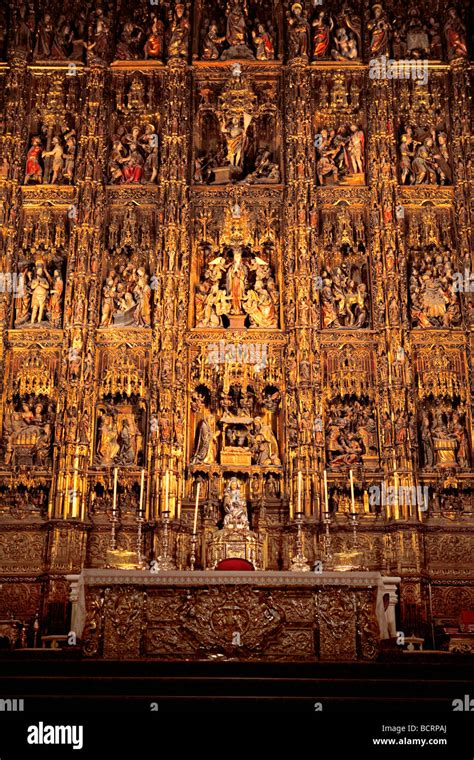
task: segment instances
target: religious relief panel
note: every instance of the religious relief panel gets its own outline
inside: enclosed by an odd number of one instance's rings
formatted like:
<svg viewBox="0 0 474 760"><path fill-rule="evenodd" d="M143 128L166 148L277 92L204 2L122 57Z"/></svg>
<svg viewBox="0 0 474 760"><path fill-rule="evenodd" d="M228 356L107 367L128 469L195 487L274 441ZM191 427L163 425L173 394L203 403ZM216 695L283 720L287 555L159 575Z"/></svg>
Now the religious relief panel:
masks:
<svg viewBox="0 0 474 760"><path fill-rule="evenodd" d="M377 469L379 461L378 427L375 402L372 383L374 374L373 359L370 352L364 348L353 349L347 346L335 350L331 349L327 351L324 361L324 370L327 380L327 397L325 419L326 458L328 469L335 470L360 467L368 469Z"/></svg>
<svg viewBox="0 0 474 760"><path fill-rule="evenodd" d="M464 362L458 349L449 349L445 346L431 346L427 349L418 349L416 359L417 383L418 387L419 411L418 430L420 450L420 466L426 468L469 468L471 460L471 446L469 438L469 414L470 404L464 383L466 375Z"/></svg>
<svg viewBox="0 0 474 760"><path fill-rule="evenodd" d="M332 401L327 410L326 426L327 430L326 451L328 468L332 470L338 470L342 468L355 468L356 466L373 467L378 465L378 436L376 415L374 407L367 400L348 397L348 399Z"/></svg>
<svg viewBox="0 0 474 760"><path fill-rule="evenodd" d="M139 1L120 8L118 23L117 40L113 57L114 64L131 61L143 60L160 61L183 58L188 57L191 34L191 3L174 2L176 0L157 0L151 3L146 0Z"/></svg>
<svg viewBox="0 0 474 760"><path fill-rule="evenodd" d="M409 0L408 7L393 2L377 3L373 5L367 26L368 38L368 60L383 57L388 58L392 56L395 61L423 59L439 60L444 59L450 60L467 57L466 28L461 12L448 3L440 12L428 1Z"/></svg>
<svg viewBox="0 0 474 760"><path fill-rule="evenodd" d="M9 368L7 385L8 391L3 414L1 447L4 465L10 468L22 465L39 467L44 470L51 465L56 406L54 394L57 361L55 355L36 352L26 355L22 353L14 354Z"/></svg>
<svg viewBox="0 0 474 760"><path fill-rule="evenodd" d="M233 363L213 367L213 372L207 372L209 383L201 382L196 384L191 400L191 410L195 434L191 449L190 464L198 466L215 464L269 467L281 468L282 464L278 440L281 394L277 386L265 383L265 374L259 365L250 365L235 360ZM202 377L201 366L202 358L198 357L193 364L192 377L198 379Z"/></svg>
<svg viewBox="0 0 474 760"><path fill-rule="evenodd" d="M101 308L99 328L139 327L151 328L152 285L154 286L156 278L150 279L149 269L153 235L153 208L141 209L130 204L124 212L113 207L107 233L107 243L108 254L104 262Z"/></svg>
<svg viewBox="0 0 474 760"><path fill-rule="evenodd" d="M366 130L363 112L362 92L363 84L362 76L356 71L330 75L319 70L312 75L312 85L314 96L314 112L313 123L317 185L322 186L347 185L365 185L366 151L365 142Z"/></svg>
<svg viewBox="0 0 474 760"><path fill-rule="evenodd" d="M445 124L438 123L436 127L432 126L416 124L406 124L401 127L399 143L399 159L400 185L447 185L452 184L452 173L448 143L448 138Z"/></svg>
<svg viewBox="0 0 474 760"><path fill-rule="evenodd" d="M303 0L303 2L288 2L286 12L286 29L289 59L299 58L311 60L316 62L329 59L343 61L357 61L361 59L362 53L362 42L360 8L360 0L342 0L331 3L329 8L320 8L321 4Z"/></svg>
<svg viewBox="0 0 474 760"><path fill-rule="evenodd" d="M204 61L219 60L223 61L239 59L248 60L271 61L277 57L279 40L281 36L279 14L270 0L220 0L206 0L203 4L199 34L199 57Z"/></svg>
<svg viewBox="0 0 474 760"><path fill-rule="evenodd" d="M97 406L96 413L94 463L102 467L143 465L145 445L146 415L147 413L145 399L146 366L149 361L148 353L137 349L131 354L127 347L118 346L114 349L107 349L100 355L99 382L100 401Z"/></svg>
<svg viewBox="0 0 474 760"><path fill-rule="evenodd" d="M197 184L224 184L230 182L242 182L250 184L278 184L281 180L281 121L279 107L279 82L275 79L266 80L264 84L253 84L246 76L233 72L229 79L209 82L199 79L196 85L198 91L195 136L193 181Z"/></svg>
<svg viewBox="0 0 474 760"><path fill-rule="evenodd" d="M461 312L459 280L462 276L454 248L450 211L446 209L435 209L432 205L426 204L422 211L407 213L407 240L409 251L409 265L408 269L409 287L409 303L412 327L423 328L455 328L461 326L462 317Z"/></svg>
<svg viewBox="0 0 474 760"><path fill-rule="evenodd" d="M395 4L390 9L390 28L393 57L398 60L407 58L412 59L429 59L440 60L442 56L442 31L440 17L430 2L409 0L408 8Z"/></svg>
<svg viewBox="0 0 474 760"><path fill-rule="evenodd" d="M118 25L117 42L114 57L114 62L144 60L163 61L165 54L165 34L167 17L165 3L158 0L154 5L147 2L135 2L121 8Z"/></svg>
<svg viewBox="0 0 474 760"><path fill-rule="evenodd" d="M346 0L331 4L331 9L327 11L315 6L315 14L311 23L311 48L313 60L317 61L331 58L335 60L346 61L360 60L362 51L362 43L360 9L359 2L350 3Z"/></svg>
<svg viewBox="0 0 474 760"><path fill-rule="evenodd" d="M249 224L249 213L236 205L224 211L221 231L215 239L217 246L210 240L201 239L197 246L198 269L195 296L195 327L240 329L253 328L277 329L280 324L279 308L280 298L277 282L278 272L278 260L272 237L266 236L263 229L261 242L251 234ZM206 223L206 236L207 232L206 219L200 218L200 223ZM275 220L267 218L268 225Z"/></svg>
<svg viewBox="0 0 474 760"><path fill-rule="evenodd" d="M29 110L29 140L24 168L24 185L70 185L74 184L77 141L78 119L76 109L79 109L80 85L80 77L67 75L59 72L50 72L48 76L32 77L32 88Z"/></svg>
<svg viewBox="0 0 474 760"><path fill-rule="evenodd" d="M160 151L159 128L161 117L160 95L162 91L160 77L151 75L147 76L136 72L131 76L117 73L113 75L114 87L114 100L110 131L111 138L108 165L108 181L111 185L134 184L156 184L158 180L159 160Z"/></svg>
<svg viewBox="0 0 474 760"><path fill-rule="evenodd" d="M14 297L14 327L38 327L61 328L63 320L65 279L66 271L66 253L69 234L69 222L64 209L53 209L47 205L34 208L26 207L24 213L21 247L17 264L16 283L13 289Z"/></svg>
<svg viewBox="0 0 474 760"><path fill-rule="evenodd" d="M351 209L343 202L329 210L323 210L321 236L323 248L320 275L317 279L321 312L321 329L336 329L345 328L358 329L370 326L371 317L369 264L366 249L366 231L363 211Z"/></svg>

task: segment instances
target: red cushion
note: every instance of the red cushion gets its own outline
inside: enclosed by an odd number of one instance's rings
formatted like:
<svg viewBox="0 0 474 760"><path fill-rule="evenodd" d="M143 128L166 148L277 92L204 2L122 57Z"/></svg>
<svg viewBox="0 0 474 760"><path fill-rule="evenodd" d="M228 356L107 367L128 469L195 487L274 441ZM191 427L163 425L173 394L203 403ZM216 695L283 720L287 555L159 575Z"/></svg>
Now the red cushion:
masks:
<svg viewBox="0 0 474 760"><path fill-rule="evenodd" d="M228 558L220 561L217 565L215 569L225 571L254 571L254 567L251 562L245 559L239 558Z"/></svg>

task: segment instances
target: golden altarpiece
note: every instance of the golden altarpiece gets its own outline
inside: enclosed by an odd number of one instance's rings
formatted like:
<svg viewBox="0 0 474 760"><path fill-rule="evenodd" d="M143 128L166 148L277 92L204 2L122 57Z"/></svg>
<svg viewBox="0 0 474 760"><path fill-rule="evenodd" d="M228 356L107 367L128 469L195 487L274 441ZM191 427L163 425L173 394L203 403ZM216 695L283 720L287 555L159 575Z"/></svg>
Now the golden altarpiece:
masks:
<svg viewBox="0 0 474 760"><path fill-rule="evenodd" d="M288 570L303 552L310 567L353 549L354 526L364 569L401 577L398 626L405 632L426 634L435 621L456 622L461 609L474 608L471 365L474 280L470 255L469 69L464 5L418 2L227 0L102 2L19 0L0 9L0 230L1 234L0 617L39 622L42 632L67 631L68 575L108 565L111 550L134 553L138 545L146 566L211 569L223 557L247 556L261 570Z"/></svg>

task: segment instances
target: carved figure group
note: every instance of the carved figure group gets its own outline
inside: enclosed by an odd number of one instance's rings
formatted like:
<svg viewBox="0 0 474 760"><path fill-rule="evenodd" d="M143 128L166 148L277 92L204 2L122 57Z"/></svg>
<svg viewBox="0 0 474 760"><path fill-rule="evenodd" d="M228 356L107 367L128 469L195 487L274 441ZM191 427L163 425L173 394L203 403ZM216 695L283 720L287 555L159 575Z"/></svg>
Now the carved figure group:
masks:
<svg viewBox="0 0 474 760"><path fill-rule="evenodd" d="M411 268L410 285L411 314L413 326L425 328L434 327L455 327L460 325L461 315L458 296L453 286L452 255L450 251L441 252L435 251L431 248L423 251Z"/></svg>
<svg viewBox="0 0 474 760"><path fill-rule="evenodd" d="M107 276L102 292L101 327L123 326L151 327L151 289L148 276L143 266L135 267L128 262L110 270Z"/></svg>
<svg viewBox="0 0 474 760"><path fill-rule="evenodd" d="M469 467L470 459L469 440L465 424L465 415L453 409L435 409L422 411L419 429L421 460L421 465L427 468L457 466L464 468Z"/></svg>
<svg viewBox="0 0 474 760"><path fill-rule="evenodd" d="M322 128L316 136L315 141L317 159L316 168L319 185L333 185L349 183L354 184L363 184L365 167L365 139L364 132L361 127L354 124L346 126L341 126L336 129L330 129Z"/></svg>
<svg viewBox="0 0 474 760"><path fill-rule="evenodd" d="M207 20L203 29L202 60L256 59L266 61L275 59L274 34L272 26L257 19L254 29L250 30L251 23L248 16L247 3L240 0L228 0L224 32L220 33L218 24L215 19Z"/></svg>
<svg viewBox="0 0 474 760"><path fill-rule="evenodd" d="M120 416L115 408L105 408L100 411L98 418L96 453L96 459L99 464L110 467L115 464L126 465L136 464L140 448L141 435L136 425L134 414Z"/></svg>
<svg viewBox="0 0 474 760"><path fill-rule="evenodd" d="M3 437L4 463L9 466L26 465L47 466L51 458L51 452L52 434L54 422L54 407L38 397L25 397L7 408L4 418L3 429Z"/></svg>
<svg viewBox="0 0 474 760"><path fill-rule="evenodd" d="M76 134L74 129L65 131L62 136L54 135L51 140L51 146L49 150L44 150L42 137L36 136L32 137L31 144L27 154L25 170L25 184L35 183L40 184L44 183L55 184L73 184L76 149Z"/></svg>
<svg viewBox="0 0 474 760"><path fill-rule="evenodd" d="M326 426L327 431L326 438L326 448L329 468L353 467L362 463L366 457L377 457L378 449L377 425L374 413L370 407L357 400L350 403L338 403L329 410Z"/></svg>
<svg viewBox="0 0 474 760"><path fill-rule="evenodd" d="M323 270L322 275L322 286L320 299L321 305L321 316L322 328L333 328L350 327L356 329L367 327L369 323L369 296L366 283L362 281L362 269L357 266L351 268L344 261L340 266L336 267L330 272Z"/></svg>
<svg viewBox="0 0 474 760"><path fill-rule="evenodd" d="M400 175L401 184L419 185L423 184L434 185L451 185L452 177L446 132L442 131L430 130L417 130L415 135L413 127L407 126L401 136L399 145L400 157Z"/></svg>
<svg viewBox="0 0 474 760"><path fill-rule="evenodd" d="M431 58L440 59L442 54L441 47L441 33L440 24L433 16L429 17L424 15L421 8L413 3L399 18L393 28L393 54L396 59Z"/></svg>
<svg viewBox="0 0 474 760"><path fill-rule="evenodd" d="M197 327L214 327L225 326L223 316L248 315L249 326L273 328L278 326L278 312L279 296L269 264L259 257L251 254L238 245L226 252L226 256L218 256L209 262L202 281L198 285L195 299Z"/></svg>
<svg viewBox="0 0 474 760"><path fill-rule="evenodd" d="M41 324L46 322L56 328L61 327L64 284L60 269L55 267L52 263L47 265L41 260L37 260L34 265L30 263L24 267L22 273L21 286L16 296L15 326L19 327L28 324Z"/></svg>
<svg viewBox="0 0 474 760"><path fill-rule="evenodd" d="M312 53L315 60L331 57L336 60L356 60L360 57L361 41L361 24L360 19L349 3L345 2L335 20L332 15L323 10L319 11L312 22L313 37L312 42Z"/></svg>
<svg viewBox="0 0 474 760"><path fill-rule="evenodd" d="M109 179L112 184L139 184L148 183L152 184L157 182L159 162L159 153L158 149L159 141L154 125L148 122L143 129L138 126L133 126L130 132L121 136L115 135L109 159Z"/></svg>

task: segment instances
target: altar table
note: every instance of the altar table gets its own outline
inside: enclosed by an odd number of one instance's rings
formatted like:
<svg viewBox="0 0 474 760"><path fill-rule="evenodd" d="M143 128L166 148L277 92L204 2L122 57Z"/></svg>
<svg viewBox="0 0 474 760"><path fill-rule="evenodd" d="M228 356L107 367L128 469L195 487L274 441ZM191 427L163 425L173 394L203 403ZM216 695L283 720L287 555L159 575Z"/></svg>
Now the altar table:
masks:
<svg viewBox="0 0 474 760"><path fill-rule="evenodd" d="M111 659L195 660L212 659L275 661L341 661L370 660L377 657L380 639L395 636L394 606L399 578L383 578L379 572L313 572L303 573L268 571L257 572L181 571L153 573L137 570L86 569L79 575L70 575L72 610L71 629L82 643L84 654L89 657Z"/></svg>

